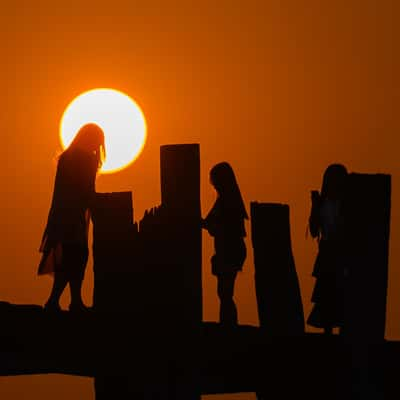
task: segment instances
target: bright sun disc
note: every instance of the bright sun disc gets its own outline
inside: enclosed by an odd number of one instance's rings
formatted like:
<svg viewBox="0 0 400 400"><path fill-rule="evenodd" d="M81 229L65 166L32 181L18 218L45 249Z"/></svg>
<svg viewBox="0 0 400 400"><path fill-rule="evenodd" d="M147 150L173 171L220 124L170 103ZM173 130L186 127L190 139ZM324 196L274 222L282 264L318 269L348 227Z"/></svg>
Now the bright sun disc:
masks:
<svg viewBox="0 0 400 400"><path fill-rule="evenodd" d="M113 89L106 89L102 88L88 91L75 98L67 107L62 117L60 124L60 136L63 148L66 148L72 141L79 129L84 125L91 122L98 124L104 132L105 136L106 158L102 166L101 171L105 173L110 173L115 172L124 168L130 164L138 157L144 146L146 138L146 124L144 116L140 108L130 97L123 93Z"/></svg>

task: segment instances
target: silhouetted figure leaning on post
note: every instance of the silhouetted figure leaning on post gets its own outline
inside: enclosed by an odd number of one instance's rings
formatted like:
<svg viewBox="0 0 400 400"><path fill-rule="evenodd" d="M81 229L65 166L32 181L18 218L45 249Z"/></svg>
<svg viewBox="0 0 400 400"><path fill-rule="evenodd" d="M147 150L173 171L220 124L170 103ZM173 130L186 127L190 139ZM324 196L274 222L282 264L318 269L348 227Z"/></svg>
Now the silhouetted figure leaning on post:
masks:
<svg viewBox="0 0 400 400"><path fill-rule="evenodd" d="M244 220L249 218L232 168L227 162L221 162L213 167L210 172L210 181L217 193L217 198L212 208L209 212L206 218L202 220L202 225L214 238L215 254L211 257L212 273L217 277L218 293L220 301L220 323L227 326L236 325L238 321L236 305L233 299L234 291L234 286L237 272L241 270L246 257L246 248L244 240L246 233L244 224Z"/></svg>
<svg viewBox="0 0 400 400"><path fill-rule="evenodd" d="M59 300L67 284L70 285L71 300L69 308L70 311L86 311L81 295L81 289L88 257L88 241L89 209L95 195L95 181L97 172L100 167L105 156L104 134L100 127L95 124L91 123L81 127L69 147L59 156L52 200L47 222L40 247L40 250L43 254L39 265L38 274L54 273L53 286L49 297L45 305L45 310L60 311Z"/></svg>
<svg viewBox="0 0 400 400"><path fill-rule="evenodd" d="M309 229L312 237L318 239L318 253L314 265L312 276L316 278L311 300L314 304L306 324L319 328L323 328L326 334L332 334L334 327L341 327L343 315L343 303L346 260L345 254L346 248L344 236L343 202L348 174L345 166L338 164L330 164L324 173L321 193L315 190L311 191L312 206L309 221Z"/></svg>

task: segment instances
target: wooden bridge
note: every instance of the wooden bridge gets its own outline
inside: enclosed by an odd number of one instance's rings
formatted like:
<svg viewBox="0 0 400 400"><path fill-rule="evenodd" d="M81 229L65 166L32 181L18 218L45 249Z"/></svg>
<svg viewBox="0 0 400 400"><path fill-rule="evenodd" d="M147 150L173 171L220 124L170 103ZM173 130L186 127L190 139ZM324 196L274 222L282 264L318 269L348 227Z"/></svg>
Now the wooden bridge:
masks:
<svg viewBox="0 0 400 400"><path fill-rule="evenodd" d="M400 352L400 343L384 340L387 283L390 210L390 175L352 174L346 209L352 251L349 256L351 271L348 280L347 310L343 336L305 333L303 308L290 238L289 205L251 202L251 239L254 253L256 294L260 326L241 326L230 328L202 321L200 194L200 157L198 144L161 146L161 204L147 211L141 221L134 223L131 192L98 194L97 206L92 210L94 231L93 251L95 280L92 311L82 316L70 313L48 314L40 306L0 303L0 375L59 373L94 377L96 400L121 398L198 400L202 394L246 392L256 392L258 399L305 397L309 399L398 399L399 391L396 382Z"/></svg>
<svg viewBox="0 0 400 400"><path fill-rule="evenodd" d="M241 325L234 329L224 329L216 323L202 323L195 349L174 331L173 327L152 325L138 325L125 314L113 314L111 325L109 316L96 315L94 311L85 316L74 315L66 311L56 316L45 312L40 306L0 303L0 316L2 323L0 353L0 375L45 374L55 373L95 377L96 399L115 398L157 398L174 399L193 398L202 394L257 392L259 399L299 397L307 395L311 399L398 399L398 387L400 342L386 341L371 343L351 343L336 335L330 336L309 333L290 337L273 336L259 327ZM191 354L196 353L198 364L188 363L186 351Z"/></svg>

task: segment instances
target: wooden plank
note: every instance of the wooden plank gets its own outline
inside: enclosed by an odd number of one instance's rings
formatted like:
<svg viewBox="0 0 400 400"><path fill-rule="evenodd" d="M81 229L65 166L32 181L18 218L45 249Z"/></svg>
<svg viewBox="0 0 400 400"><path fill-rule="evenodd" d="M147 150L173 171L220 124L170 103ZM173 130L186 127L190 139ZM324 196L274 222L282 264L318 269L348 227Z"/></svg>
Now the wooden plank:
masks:
<svg viewBox="0 0 400 400"><path fill-rule="evenodd" d="M61 373L83 376L96 376L99 397L103 394L110 396L117 391L140 398L148 398L149 392L141 379L153 380L153 391L175 383L167 374L179 372L186 368L186 364L164 363L158 364L148 351L158 342L171 353L165 353L165 360L174 360L176 343L165 337L163 331L158 331L153 335L147 335L149 328L137 325L129 335L129 345L121 355L122 346L117 346L112 337L101 333L95 312L82 319L66 311L56 316L45 312L41 307L22 306L0 303L0 317L2 324L0 335L0 376L28 374ZM299 397L305 396L309 399L348 399L349 392L346 379L351 379L350 360L351 352L347 342L337 335L329 336L309 333L299 336L282 337L265 335L265 330L258 327L242 325L231 329L224 328L216 323L203 323L200 330L199 353L200 380L198 389L204 394L237 393L247 391L255 392L266 387L269 394L278 395L284 392ZM377 382L370 376L369 388L374 387L384 392L386 400L397 399L399 395L398 383L400 348L400 341L384 341L380 350L383 381ZM110 365L115 372L102 378L100 365L105 361L104 351L100 351L102 343L108 345L102 349L113 352L118 363ZM149 364L143 365L141 356L146 356ZM128 314L127 322L132 323ZM276 362L281 362L282 369Z"/></svg>
<svg viewBox="0 0 400 400"><path fill-rule="evenodd" d="M289 206L284 204L251 202L251 238L254 252L256 295L260 325L269 335L296 335L304 333L304 316L301 295L291 245L289 214Z"/></svg>
<svg viewBox="0 0 400 400"><path fill-rule="evenodd" d="M380 349L385 336L389 248L391 193L391 176L384 174L370 174L350 173L348 180L348 185L344 205L345 229L347 253L345 260L344 299L344 316L342 334L350 342L351 354L350 360L352 375L352 391L362 396L370 396L377 399L384 399L382 393L376 390L376 386L385 386L386 377L383 371L386 367L387 359L381 356Z"/></svg>
<svg viewBox="0 0 400 400"><path fill-rule="evenodd" d="M94 280L93 307L100 311L108 311L117 312L129 309L135 302L130 293L131 286L134 282L133 260L136 252L137 236L137 228L134 224L133 217L132 192L112 192L110 193L97 193L96 201L91 210L93 225L93 242Z"/></svg>
<svg viewBox="0 0 400 400"><path fill-rule="evenodd" d="M170 273L176 275L168 281L171 292L176 294L175 306L178 318L177 323L185 321L185 324L190 324L198 325L202 319L202 282L201 273L202 249L200 219L201 212L200 205L200 157L198 144L162 145L160 151L161 179L161 191L163 214L168 233L168 245L165 251L167 258L165 262L169 263L171 269Z"/></svg>
<svg viewBox="0 0 400 400"><path fill-rule="evenodd" d="M178 215L188 216L190 218L199 218L201 213L200 206L200 148L198 144L176 144L174 145L164 145L160 147L160 162L161 194L162 204L170 210Z"/></svg>
<svg viewBox="0 0 400 400"><path fill-rule="evenodd" d="M198 144L179 144L161 146L160 150L161 196L162 202L161 206L164 224L167 234L163 245L164 266L168 268L169 276L164 283L169 289L167 300L170 307L168 311L170 323L175 326L174 335L175 360L172 360L171 368L176 371L171 377L171 385L174 389L171 394L172 398L181 399L200 399L199 380L199 353L200 327L202 319L202 248L200 219L201 215L200 202L200 149Z"/></svg>
<svg viewBox="0 0 400 400"><path fill-rule="evenodd" d="M200 200L200 167L199 144L161 146L160 152L162 205L148 209L137 225L137 230L130 228L130 215L128 195L119 193L101 194L100 205L94 211L94 236L95 282L95 310L104 312L100 328L114 344L105 345L101 352L106 353L104 368L96 379L95 387L97 400L111 398L116 385L127 395L133 395L135 390L129 386L129 374L141 374L142 398L161 395L191 400L200 398L197 354L202 311ZM130 335L141 338L147 351L133 354L130 345ZM125 362L131 355L140 360L141 368L134 371L120 369L130 364ZM125 323L128 314L137 325ZM167 346L175 349L173 358L169 349L167 355ZM114 365L114 371L108 370L107 365ZM161 330L162 336L155 337Z"/></svg>
<svg viewBox="0 0 400 400"><path fill-rule="evenodd" d="M346 287L344 332L359 339L364 338L368 340L380 340L384 338L386 318L389 247L391 196L391 176L384 174L369 174L351 173L349 177L349 184L344 207L345 213L346 232L348 247L348 258L347 267L348 273Z"/></svg>

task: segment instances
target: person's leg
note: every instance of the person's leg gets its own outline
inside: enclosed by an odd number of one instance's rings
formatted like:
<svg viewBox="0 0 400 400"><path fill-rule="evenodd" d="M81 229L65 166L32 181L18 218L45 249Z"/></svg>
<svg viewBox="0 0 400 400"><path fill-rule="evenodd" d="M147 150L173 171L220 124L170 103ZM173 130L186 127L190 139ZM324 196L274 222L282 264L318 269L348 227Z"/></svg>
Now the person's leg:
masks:
<svg viewBox="0 0 400 400"><path fill-rule="evenodd" d="M84 308L85 306L82 299L81 293L83 281L83 278L73 278L69 280L71 297L71 302L69 307L70 309L75 308Z"/></svg>
<svg viewBox="0 0 400 400"><path fill-rule="evenodd" d="M61 243L58 243L56 247L51 250L48 256L51 257L51 263L53 264L54 272L53 285L48 299L45 304L45 309L50 310L60 310L60 303L59 305L60 298L68 282L68 279L64 269L62 267L62 261L63 251Z"/></svg>
<svg viewBox="0 0 400 400"><path fill-rule="evenodd" d="M66 260L68 272L68 279L70 288L71 300L70 304L69 309L84 309L85 307L83 302L81 293L85 270L88 258L88 251L85 246L77 245L68 245Z"/></svg>
<svg viewBox="0 0 400 400"><path fill-rule="evenodd" d="M59 270L54 272L54 277L52 289L48 299L45 305L45 309L49 309L60 310L60 303L59 305L60 298L68 282L68 280L64 271Z"/></svg>
<svg viewBox="0 0 400 400"><path fill-rule="evenodd" d="M235 277L236 279L236 272L220 274L217 277L217 290L220 301L220 323L226 325L236 325L238 321L237 313L237 309L235 303L233 299L234 291Z"/></svg>

